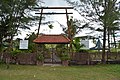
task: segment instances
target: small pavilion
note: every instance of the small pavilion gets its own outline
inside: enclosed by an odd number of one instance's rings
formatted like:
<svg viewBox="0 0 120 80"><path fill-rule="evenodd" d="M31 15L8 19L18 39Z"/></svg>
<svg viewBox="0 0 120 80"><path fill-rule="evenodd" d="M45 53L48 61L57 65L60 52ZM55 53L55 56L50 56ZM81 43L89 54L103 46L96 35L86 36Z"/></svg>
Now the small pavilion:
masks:
<svg viewBox="0 0 120 80"><path fill-rule="evenodd" d="M50 35L46 34L42 34L38 36L33 42L37 44L67 44L67 46L68 46L69 42L70 44L70 39L64 35L63 34L57 35L50 34L52 35ZM54 54L53 49L51 52L52 52L51 56L52 55L51 59L45 61L48 62L46 61L50 62L51 60L52 63L58 63L62 61L58 58L60 57L58 57ZM67 48L68 50L68 54L69 52L69 51L68 47ZM55 59L54 60L54 58L55 58ZM54 62L54 61L55 61L56 62Z"/></svg>

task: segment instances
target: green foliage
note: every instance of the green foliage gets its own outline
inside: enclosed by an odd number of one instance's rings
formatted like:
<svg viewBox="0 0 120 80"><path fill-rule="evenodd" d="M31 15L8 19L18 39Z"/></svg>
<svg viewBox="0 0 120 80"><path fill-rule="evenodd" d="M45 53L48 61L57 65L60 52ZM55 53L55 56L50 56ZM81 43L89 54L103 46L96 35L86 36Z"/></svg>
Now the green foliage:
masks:
<svg viewBox="0 0 120 80"><path fill-rule="evenodd" d="M23 49L22 51L21 49L22 53L32 53L33 51L29 49L25 50L27 49Z"/></svg>
<svg viewBox="0 0 120 80"><path fill-rule="evenodd" d="M120 51L120 49L118 48L111 48L111 52L116 52L116 53Z"/></svg>
<svg viewBox="0 0 120 80"><path fill-rule="evenodd" d="M85 52L86 53L90 51L86 49L85 49L80 49L79 52Z"/></svg>
<svg viewBox="0 0 120 80"><path fill-rule="evenodd" d="M80 51L82 47L83 47L85 46L80 44L80 39L81 38L78 37L74 38L72 43L74 47L76 52L79 52Z"/></svg>
<svg viewBox="0 0 120 80"><path fill-rule="evenodd" d="M28 46L28 50L32 52L36 52L37 51L37 47L35 43L30 43Z"/></svg>
<svg viewBox="0 0 120 80"><path fill-rule="evenodd" d="M106 36L108 33L108 46L110 49L109 43L110 45L109 41L110 43L109 39L110 41L109 36L112 35L113 35L114 41L115 43L115 34L114 36L116 29L115 27L117 27L115 26L119 27L117 23L119 23L120 16L120 12L119 7L116 7L117 3L118 4L120 3L116 0L80 0L74 1L70 0L66 0L69 4L73 5L75 10L83 17L87 20L89 20L86 22L90 25L87 25L88 27L91 26L92 21L93 22L95 23L98 22L96 23L100 22L100 24L99 25L103 27L103 49L102 60L105 64L105 56L106 40L107 37ZM97 31L95 30L97 29L93 28L94 31ZM112 34L110 33L113 32Z"/></svg>
<svg viewBox="0 0 120 80"><path fill-rule="evenodd" d="M33 44L33 40L38 36L33 32L31 34L27 34L26 38L24 39L29 41L28 48L29 49L24 51L27 51L30 53L38 51L37 50L37 46L34 42Z"/></svg>
<svg viewBox="0 0 120 80"><path fill-rule="evenodd" d="M28 49L25 49L19 50L19 44L20 40L17 39L13 41L13 47L12 51L15 52L13 51L17 52L15 51L21 51L21 53L32 53L37 51L37 49L35 43L31 42L29 42L28 47Z"/></svg>
<svg viewBox="0 0 120 80"><path fill-rule="evenodd" d="M64 53L60 55L60 59L63 61L68 60L70 60L70 58L69 54L65 53Z"/></svg>
<svg viewBox="0 0 120 80"><path fill-rule="evenodd" d="M31 53L36 52L36 48L37 49L35 44L34 43L28 44L28 49L19 49L19 40L17 43L16 40L14 40L14 43L16 43L16 45L14 45L14 47L12 51L11 50L12 55L15 55L19 53Z"/></svg>
<svg viewBox="0 0 120 80"><path fill-rule="evenodd" d="M98 53L100 51L96 50L88 50L89 53Z"/></svg>
<svg viewBox="0 0 120 80"><path fill-rule="evenodd" d="M0 7L1 11L1 15L3 16L0 16L1 18L0 22L4 24L1 24L2 27L3 25L3 30L4 30L6 29L9 34L6 35L12 34L10 35L15 35L17 33L18 29L18 28L29 29L31 29L25 24L29 23L29 22L33 17L32 18L29 14L31 10L32 12L32 7L36 5L36 1L34 0L35 1L25 0L24 1L18 0L4 0L0 2L1 6Z"/></svg>
<svg viewBox="0 0 120 80"><path fill-rule="evenodd" d="M68 18L68 23L66 24L70 27L68 28L63 28L63 31L68 35L70 35L69 36L72 40L74 36L75 37L76 34L80 32L79 31L83 28L79 27L81 25L78 20L74 19L73 18L72 16L69 20ZM69 33L69 32L70 32L71 33Z"/></svg>
<svg viewBox="0 0 120 80"><path fill-rule="evenodd" d="M42 61L44 60L44 57L42 53L38 53L37 58L37 60Z"/></svg>
<svg viewBox="0 0 120 80"><path fill-rule="evenodd" d="M38 6L37 4L37 0L4 0L0 1L0 48L3 43L3 41L9 38L9 43L11 44L9 44L11 47L12 43L13 37L19 34L20 32L20 28L23 29L30 29L30 26L34 25L33 24L33 20L37 19L30 13L34 10L33 7Z"/></svg>
<svg viewBox="0 0 120 80"><path fill-rule="evenodd" d="M29 40L29 43L33 43L33 41L37 36L33 31L31 34L27 34L26 38L24 39Z"/></svg>
<svg viewBox="0 0 120 80"><path fill-rule="evenodd" d="M119 40L118 48L120 49L120 42Z"/></svg>
<svg viewBox="0 0 120 80"><path fill-rule="evenodd" d="M14 56L17 56L15 55L19 54L23 52L20 50L14 50L10 52L12 53L11 54Z"/></svg>
<svg viewBox="0 0 120 80"><path fill-rule="evenodd" d="M51 29L53 29L54 26L51 24L47 26Z"/></svg>
<svg viewBox="0 0 120 80"><path fill-rule="evenodd" d="M57 44L56 47L57 54L61 57L61 55L63 52L64 54L67 49L65 48L68 47L64 44Z"/></svg>

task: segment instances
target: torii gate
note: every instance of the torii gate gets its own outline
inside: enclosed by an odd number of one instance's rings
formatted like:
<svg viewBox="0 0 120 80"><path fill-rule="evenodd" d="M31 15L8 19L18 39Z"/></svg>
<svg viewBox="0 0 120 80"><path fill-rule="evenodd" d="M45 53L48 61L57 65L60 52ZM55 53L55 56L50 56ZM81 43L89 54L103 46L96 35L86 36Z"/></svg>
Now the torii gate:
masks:
<svg viewBox="0 0 120 80"><path fill-rule="evenodd" d="M40 7L38 8L34 8L37 9L41 9L41 12L39 13L34 13L36 14L40 14L40 17L38 29L37 36L39 35L40 27L42 19L42 15L44 14L45 15L57 14L55 15L60 14L66 14L67 23L68 29L68 36L71 41L70 30L70 26L68 24L68 14L74 14L72 13L68 13L67 9L68 10L69 9L73 9L73 7ZM61 12L57 13L59 12L55 13L56 12L48 13L50 12L46 13L43 13L44 8L45 9L65 9L65 13L62 12L60 13Z"/></svg>

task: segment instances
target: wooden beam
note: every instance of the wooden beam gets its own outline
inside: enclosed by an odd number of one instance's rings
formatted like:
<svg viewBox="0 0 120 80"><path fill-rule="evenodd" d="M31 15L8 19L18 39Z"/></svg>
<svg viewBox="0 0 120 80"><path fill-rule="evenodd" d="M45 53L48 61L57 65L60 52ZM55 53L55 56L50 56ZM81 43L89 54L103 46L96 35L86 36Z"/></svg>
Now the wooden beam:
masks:
<svg viewBox="0 0 120 80"><path fill-rule="evenodd" d="M43 14L47 15L58 14L67 14L65 13L34 13L37 14ZM74 14L72 13L66 13L69 14Z"/></svg>
<svg viewBox="0 0 120 80"><path fill-rule="evenodd" d="M41 22L42 20L42 14L43 16L42 12L43 14L43 9L41 9L41 11L39 23L38 29L37 36L38 37L40 29Z"/></svg>
<svg viewBox="0 0 120 80"><path fill-rule="evenodd" d="M73 7L35 7L37 8L33 8L36 9L73 9Z"/></svg>

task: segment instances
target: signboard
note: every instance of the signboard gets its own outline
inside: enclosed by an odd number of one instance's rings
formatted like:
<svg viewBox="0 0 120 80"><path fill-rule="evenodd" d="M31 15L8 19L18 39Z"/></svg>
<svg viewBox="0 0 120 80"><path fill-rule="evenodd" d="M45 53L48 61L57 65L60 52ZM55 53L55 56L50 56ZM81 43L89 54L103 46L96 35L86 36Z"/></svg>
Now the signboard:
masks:
<svg viewBox="0 0 120 80"><path fill-rule="evenodd" d="M28 49L28 40L20 40L20 44L19 49Z"/></svg>

